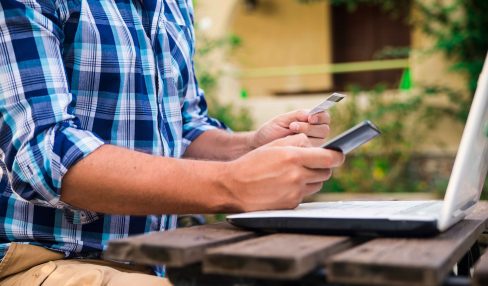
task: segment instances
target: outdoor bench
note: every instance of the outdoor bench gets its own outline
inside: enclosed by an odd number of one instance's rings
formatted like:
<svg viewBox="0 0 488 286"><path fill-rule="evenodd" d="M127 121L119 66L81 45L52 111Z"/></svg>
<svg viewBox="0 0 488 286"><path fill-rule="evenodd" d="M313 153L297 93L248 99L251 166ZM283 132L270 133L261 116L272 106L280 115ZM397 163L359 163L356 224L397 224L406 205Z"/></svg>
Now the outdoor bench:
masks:
<svg viewBox="0 0 488 286"><path fill-rule="evenodd" d="M488 255L483 253L486 240L485 234L488 217L488 202L480 202L469 216L442 234L428 238L399 238L340 236L282 233L269 234L243 230L224 223L205 225L149 234L111 241L103 256L108 259L151 265L166 265L169 279L176 285L373 285L488 285Z"/></svg>

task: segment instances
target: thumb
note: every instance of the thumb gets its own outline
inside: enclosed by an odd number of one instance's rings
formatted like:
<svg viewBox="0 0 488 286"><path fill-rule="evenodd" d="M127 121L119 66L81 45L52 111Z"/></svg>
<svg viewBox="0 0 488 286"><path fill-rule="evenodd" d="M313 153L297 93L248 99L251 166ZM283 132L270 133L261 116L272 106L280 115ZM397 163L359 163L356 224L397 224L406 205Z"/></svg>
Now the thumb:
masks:
<svg viewBox="0 0 488 286"><path fill-rule="evenodd" d="M288 146L301 147L312 147L311 141L310 140L305 134L301 133L299 134L291 135L286 137L275 140L267 144L266 146L275 147L284 147Z"/></svg>

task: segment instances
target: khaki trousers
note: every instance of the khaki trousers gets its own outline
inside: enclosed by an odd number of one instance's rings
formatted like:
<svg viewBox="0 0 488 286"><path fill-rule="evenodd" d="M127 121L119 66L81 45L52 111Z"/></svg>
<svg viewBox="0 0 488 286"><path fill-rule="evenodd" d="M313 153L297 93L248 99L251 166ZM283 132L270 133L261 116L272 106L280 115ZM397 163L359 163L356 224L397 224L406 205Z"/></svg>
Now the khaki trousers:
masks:
<svg viewBox="0 0 488 286"><path fill-rule="evenodd" d="M169 280L152 275L150 267L126 265L108 261L92 259L66 259L62 253L51 251L41 247L30 245L12 243L3 259L0 263L0 286L55 286L100 286L105 285L109 286L116 285L126 286L133 285L156 285L171 286Z"/></svg>

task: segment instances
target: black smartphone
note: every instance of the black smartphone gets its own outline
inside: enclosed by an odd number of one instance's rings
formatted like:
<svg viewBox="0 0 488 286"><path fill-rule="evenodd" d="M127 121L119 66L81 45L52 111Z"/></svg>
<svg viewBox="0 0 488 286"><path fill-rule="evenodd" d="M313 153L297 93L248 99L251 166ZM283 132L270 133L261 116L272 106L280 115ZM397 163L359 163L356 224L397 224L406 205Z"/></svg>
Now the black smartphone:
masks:
<svg viewBox="0 0 488 286"><path fill-rule="evenodd" d="M368 120L366 120L353 127L329 141L320 147L341 152L344 154L346 154L381 134L380 130L373 123Z"/></svg>

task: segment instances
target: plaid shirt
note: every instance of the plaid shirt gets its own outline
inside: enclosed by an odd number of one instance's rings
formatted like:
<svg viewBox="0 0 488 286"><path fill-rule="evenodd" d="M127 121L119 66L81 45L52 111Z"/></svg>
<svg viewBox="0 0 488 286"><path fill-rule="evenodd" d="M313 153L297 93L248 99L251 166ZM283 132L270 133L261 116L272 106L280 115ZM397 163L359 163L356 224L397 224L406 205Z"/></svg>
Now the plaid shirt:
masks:
<svg viewBox="0 0 488 286"><path fill-rule="evenodd" d="M153 231L161 231L175 227L175 216L131 216L107 215L74 208L60 200L60 191L63 177L71 166L104 144L111 144L160 156L181 157L190 143L204 131L213 128L223 128L222 124L208 117L205 99L196 82L192 58L194 51L193 13L191 0L0 0L0 258L11 242L35 244L65 253L69 257L98 256L110 240Z"/></svg>

